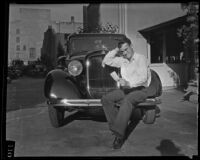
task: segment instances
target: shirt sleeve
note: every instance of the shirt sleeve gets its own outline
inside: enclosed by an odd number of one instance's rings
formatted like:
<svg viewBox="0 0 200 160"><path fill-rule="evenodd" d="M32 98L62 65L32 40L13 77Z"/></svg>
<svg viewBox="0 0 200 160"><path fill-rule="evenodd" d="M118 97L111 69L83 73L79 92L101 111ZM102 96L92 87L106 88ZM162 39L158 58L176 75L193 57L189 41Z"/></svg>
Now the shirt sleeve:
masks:
<svg viewBox="0 0 200 160"><path fill-rule="evenodd" d="M147 83L148 77L148 69L147 58L146 60L145 56L141 56L140 58L139 56L138 63L138 67L135 71L136 77L135 75L133 80L131 80L130 85L132 87L134 87L143 86L146 81Z"/></svg>
<svg viewBox="0 0 200 160"><path fill-rule="evenodd" d="M114 50L108 52L104 58L102 62L102 64L104 64L114 67L120 68L122 65L124 61L124 58L120 57L116 57L115 55L117 54L117 50L116 49L112 49Z"/></svg>

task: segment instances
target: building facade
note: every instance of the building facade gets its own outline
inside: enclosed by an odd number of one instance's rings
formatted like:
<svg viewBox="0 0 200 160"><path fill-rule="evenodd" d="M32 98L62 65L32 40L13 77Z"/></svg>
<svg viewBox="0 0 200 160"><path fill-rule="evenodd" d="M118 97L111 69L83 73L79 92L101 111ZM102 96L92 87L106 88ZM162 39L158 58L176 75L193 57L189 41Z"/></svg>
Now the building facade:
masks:
<svg viewBox="0 0 200 160"><path fill-rule="evenodd" d="M76 22L74 16L71 16L71 20L69 21L52 21L51 23L52 27L55 31L57 33L74 33L78 31L80 27L81 28L83 27L83 23L81 22Z"/></svg>
<svg viewBox="0 0 200 160"><path fill-rule="evenodd" d="M17 59L19 59L21 54L20 49L20 40L21 36L20 31L20 20L15 20L17 21L12 21L9 26L8 41L8 64L10 64L12 60ZM23 49L26 50L26 47Z"/></svg>
<svg viewBox="0 0 200 160"><path fill-rule="evenodd" d="M46 9L36 9L20 8L19 11L20 16L19 20L10 23L9 28L9 32L8 61L9 65L12 61L17 59L22 60L26 63L27 65L28 61L33 61L37 60L40 56L40 49L42 45L44 31L45 31L50 23L51 23L50 10Z"/></svg>
<svg viewBox="0 0 200 160"><path fill-rule="evenodd" d="M8 64L10 65L13 60L23 60L26 65L30 61L36 61L41 55L41 50L44 37L44 33L48 28L48 26L52 26L56 33L73 33L78 31L79 27L83 27L81 22L75 22L75 20L73 16L71 17L71 21L67 22L62 21L62 22L51 21L51 10L47 9L38 9L24 8L20 8L19 11L19 16L20 14L19 20L11 21L9 25L9 33L8 38L9 36L8 49Z"/></svg>

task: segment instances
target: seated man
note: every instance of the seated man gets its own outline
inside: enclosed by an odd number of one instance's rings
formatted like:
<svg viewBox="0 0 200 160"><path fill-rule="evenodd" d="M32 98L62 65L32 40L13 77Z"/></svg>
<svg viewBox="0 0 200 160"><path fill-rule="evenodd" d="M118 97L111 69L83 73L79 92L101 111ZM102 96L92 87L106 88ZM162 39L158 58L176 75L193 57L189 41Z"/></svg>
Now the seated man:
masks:
<svg viewBox="0 0 200 160"><path fill-rule="evenodd" d="M157 81L151 81L151 72L147 64L147 59L143 55L136 53L133 49L131 45L131 41L127 38L126 38L118 43L118 47L108 53L104 58L102 65L107 65L120 68L122 78L119 78L118 82L119 81L121 88L113 91L102 97L102 103L103 107L109 126L110 130L113 132L116 137L113 143L113 148L118 150L122 146L125 140L125 136L128 124L133 110L138 103L145 101L146 98L156 96L158 89L159 83L157 86ZM115 106L115 102L120 102L120 106L119 111ZM122 54L121 56L117 56L120 51Z"/></svg>

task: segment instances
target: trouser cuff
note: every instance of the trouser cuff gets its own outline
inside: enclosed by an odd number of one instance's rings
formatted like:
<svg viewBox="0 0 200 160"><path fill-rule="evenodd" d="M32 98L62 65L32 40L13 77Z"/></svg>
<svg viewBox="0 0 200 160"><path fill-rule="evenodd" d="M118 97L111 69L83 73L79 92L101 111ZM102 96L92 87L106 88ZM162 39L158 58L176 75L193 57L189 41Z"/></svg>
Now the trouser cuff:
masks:
<svg viewBox="0 0 200 160"><path fill-rule="evenodd" d="M121 134L110 127L111 132L116 136L122 138L124 138L124 135Z"/></svg>

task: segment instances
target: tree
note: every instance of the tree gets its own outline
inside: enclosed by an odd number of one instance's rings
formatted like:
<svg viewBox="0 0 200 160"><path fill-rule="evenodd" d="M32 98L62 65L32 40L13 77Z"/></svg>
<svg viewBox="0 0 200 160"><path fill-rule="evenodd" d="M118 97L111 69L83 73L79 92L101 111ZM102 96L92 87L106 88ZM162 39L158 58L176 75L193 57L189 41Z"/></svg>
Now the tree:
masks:
<svg viewBox="0 0 200 160"><path fill-rule="evenodd" d="M191 41L193 44L193 42L198 41L198 27L199 29L198 20L198 13L199 11L198 6L198 2L191 2L189 3L183 3L182 2L181 7L185 12L186 10L187 18L187 25L183 25L182 27L178 29L178 33L177 33L180 38L182 38L182 42L188 47L191 45Z"/></svg>
<svg viewBox="0 0 200 160"><path fill-rule="evenodd" d="M191 75L190 74L190 78L195 78L194 68L199 67L198 54L198 47L199 37L198 39L199 31L199 23L198 19L199 9L199 3L197 2L190 2L188 3L183 3L182 2L181 7L185 12L186 10L187 17L186 22L187 20L187 24L179 28L177 33L178 37L180 37L185 48L185 51L189 53L190 56L188 56L190 62L190 66L193 71ZM191 54L192 53L194 54Z"/></svg>
<svg viewBox="0 0 200 160"><path fill-rule="evenodd" d="M44 64L46 66L47 70L50 70L54 68L56 64L56 57L55 52L56 54L55 42L56 38L55 40L55 33L51 26L49 26L47 30L44 34L43 47L42 45L41 54L41 59L40 57L42 64Z"/></svg>
<svg viewBox="0 0 200 160"><path fill-rule="evenodd" d="M60 41L58 42L57 51L57 58L61 56L64 56L65 55L65 51Z"/></svg>

